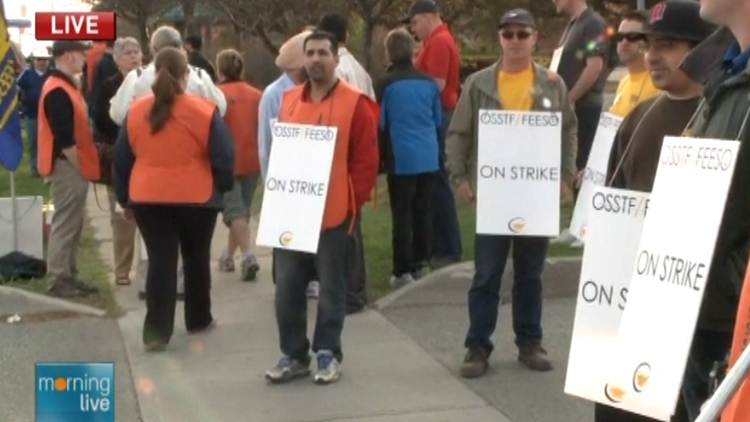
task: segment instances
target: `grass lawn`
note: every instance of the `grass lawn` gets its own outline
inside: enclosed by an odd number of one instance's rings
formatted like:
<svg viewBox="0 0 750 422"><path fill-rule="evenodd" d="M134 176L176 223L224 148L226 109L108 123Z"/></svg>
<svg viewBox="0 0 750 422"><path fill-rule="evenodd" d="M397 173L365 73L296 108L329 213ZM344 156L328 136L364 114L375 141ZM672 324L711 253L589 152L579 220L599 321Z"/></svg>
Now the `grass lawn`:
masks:
<svg viewBox="0 0 750 422"><path fill-rule="evenodd" d="M391 219L387 186L384 177L379 177L377 208L373 208L373 202L368 203L363 210L362 228L365 247L365 254L367 270L368 292L372 300L376 300L391 291L389 280L392 267L391 227ZM463 253L462 259L465 261L474 259L475 208L457 200L458 217L461 229ZM550 244L549 256L563 257L568 256L581 256L583 249L575 249L564 245ZM573 208L573 204L564 206L561 211L561 228L569 223ZM262 187L256 190L256 196L253 201L253 215L259 216L262 200Z"/></svg>
<svg viewBox="0 0 750 422"><path fill-rule="evenodd" d="M109 281L109 269L99 254L99 242L95 240L93 227L87 221L78 253L78 266L80 278L87 283L99 289L99 294L77 299L75 301L105 310L112 315L117 315L120 311L114 298L113 289ZM46 203L49 197L49 193L41 178L31 178L28 160L28 154L15 174L17 196L43 195ZM5 285L25 289L44 294L47 288L46 279L36 279L29 281L11 281ZM6 169L0 167L0 197L10 197L10 176ZM45 256L46 254L46 241L45 243Z"/></svg>

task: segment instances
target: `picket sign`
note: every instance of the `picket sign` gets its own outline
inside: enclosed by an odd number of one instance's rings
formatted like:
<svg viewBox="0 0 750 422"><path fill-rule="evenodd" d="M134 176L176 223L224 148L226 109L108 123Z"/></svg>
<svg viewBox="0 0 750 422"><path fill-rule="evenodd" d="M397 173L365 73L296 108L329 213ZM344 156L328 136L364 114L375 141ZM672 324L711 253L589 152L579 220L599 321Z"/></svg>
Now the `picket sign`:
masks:
<svg viewBox="0 0 750 422"><path fill-rule="evenodd" d="M611 149L622 119L610 113L605 112L601 115L598 127L587 163L569 227L569 232L585 243L589 222L589 216L591 199L596 186L605 186L607 171Z"/></svg>
<svg viewBox="0 0 750 422"><path fill-rule="evenodd" d="M327 195L338 129L333 127L284 123L272 121L273 137L261 209L256 244L263 246L313 253L317 252Z"/></svg>
<svg viewBox="0 0 750 422"><path fill-rule="evenodd" d="M561 112L522 112L479 109L477 180L477 219L476 233L481 234L528 236L557 236L559 229L561 146Z"/></svg>
<svg viewBox="0 0 750 422"><path fill-rule="evenodd" d="M650 197L648 193L594 186L589 199L588 219L590 228L584 251L565 387L565 393L588 400L615 406L609 398L605 387L608 381L608 362L601 356L611 356L615 351L620 323L626 304L629 287Z"/></svg>
<svg viewBox="0 0 750 422"><path fill-rule="evenodd" d="M739 143L735 141L673 137L665 137L654 184L634 266L635 270L629 286L628 303L623 313L615 351L608 359L611 370L606 390L612 403L631 412L667 422L674 412L703 296L730 182L734 170Z"/></svg>

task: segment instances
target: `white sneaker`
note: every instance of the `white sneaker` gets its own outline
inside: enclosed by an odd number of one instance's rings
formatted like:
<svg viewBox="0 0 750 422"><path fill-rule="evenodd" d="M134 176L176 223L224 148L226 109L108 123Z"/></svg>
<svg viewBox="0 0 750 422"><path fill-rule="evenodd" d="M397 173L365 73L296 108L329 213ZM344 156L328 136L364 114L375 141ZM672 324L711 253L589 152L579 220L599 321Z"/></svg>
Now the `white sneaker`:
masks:
<svg viewBox="0 0 750 422"><path fill-rule="evenodd" d="M551 243L558 244L571 244L576 241L577 241L577 238L568 230L570 229L565 229L559 236L551 241Z"/></svg>
<svg viewBox="0 0 750 422"><path fill-rule="evenodd" d="M307 287L306 293L307 297L313 299L317 299L319 296L319 282L317 281L310 281Z"/></svg>

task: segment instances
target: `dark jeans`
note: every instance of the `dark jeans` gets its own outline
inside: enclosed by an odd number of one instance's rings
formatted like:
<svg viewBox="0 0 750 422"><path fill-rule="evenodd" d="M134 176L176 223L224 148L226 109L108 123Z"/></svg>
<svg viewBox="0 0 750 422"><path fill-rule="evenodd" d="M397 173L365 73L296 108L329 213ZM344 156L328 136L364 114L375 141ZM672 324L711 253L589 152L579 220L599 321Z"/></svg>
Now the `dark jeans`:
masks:
<svg viewBox="0 0 750 422"><path fill-rule="evenodd" d="M321 231L317 254L280 249L275 249L274 260L276 283L275 303L281 353L302 362L307 362L310 345L307 335L307 303L306 290L308 283L316 272L319 277L320 288L316 323L312 344L312 351L330 350L341 361L343 357L341 349L341 338L346 312L346 305L349 241L351 236L347 233L351 221L347 220L344 224L336 228Z"/></svg>
<svg viewBox="0 0 750 422"><path fill-rule="evenodd" d="M577 127L578 139L576 165L579 171L585 169L596 133L602 110L601 105L582 105L575 108L575 112L577 119Z"/></svg>
<svg viewBox="0 0 750 422"><path fill-rule="evenodd" d="M729 353L732 342L732 333L725 333L700 329L696 329L688 359L681 393L686 407L689 422L694 422L700 414L700 408L709 397L709 375L715 362L725 360Z"/></svg>
<svg viewBox="0 0 750 422"><path fill-rule="evenodd" d="M514 278L512 297L513 328L516 336L515 343L519 346L539 344L542 338L541 318L542 314L542 284L541 277L547 254L549 239L545 237L534 237L487 235L477 234L475 240L475 272L472 285L468 293L468 301L470 324L464 347L471 348L479 347L491 352L494 348L491 339L496 327L500 295L501 280L512 244L512 254Z"/></svg>
<svg viewBox="0 0 750 422"><path fill-rule="evenodd" d="M38 135L38 119L26 117L24 121L27 136L29 153L30 171L31 175L38 175L37 166Z"/></svg>
<svg viewBox="0 0 750 422"><path fill-rule="evenodd" d="M142 205L132 207L135 219L144 241L149 258L146 286L146 302L147 312L144 323L143 340L145 344L156 341L168 342L173 332L177 292L177 277L178 253L182 254L185 288L185 324L188 331L198 330L206 327L212 322L210 289L211 284L210 256L212 239L216 223L218 211L210 208L181 206Z"/></svg>
<svg viewBox="0 0 750 422"><path fill-rule="evenodd" d="M348 241L349 250L347 255L349 260L348 267L346 303L347 312L355 312L361 310L367 303L366 276L366 270L363 238L361 228L361 218L357 218Z"/></svg>
<svg viewBox="0 0 750 422"><path fill-rule="evenodd" d="M455 199L445 164L445 137L454 111L444 110L440 136L438 137L439 143L439 170L436 178L433 197L433 210L432 214L433 230L431 257L437 260L459 260L462 254L461 236L456 207Z"/></svg>
<svg viewBox="0 0 750 422"><path fill-rule="evenodd" d="M392 220L393 275L398 277L421 270L425 263L430 258L428 247L431 243L432 221L431 213L433 192L436 177L436 173L425 173L414 175L401 175L387 174L387 180Z"/></svg>

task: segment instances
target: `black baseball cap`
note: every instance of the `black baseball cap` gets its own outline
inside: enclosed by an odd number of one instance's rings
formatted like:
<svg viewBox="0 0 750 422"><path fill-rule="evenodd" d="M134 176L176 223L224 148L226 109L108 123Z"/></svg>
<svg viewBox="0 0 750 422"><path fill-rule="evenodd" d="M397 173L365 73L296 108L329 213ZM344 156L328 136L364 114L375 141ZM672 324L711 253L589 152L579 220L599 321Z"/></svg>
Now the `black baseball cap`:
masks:
<svg viewBox="0 0 750 422"><path fill-rule="evenodd" d="M88 42L73 40L61 40L53 42L52 47L52 54L55 58L68 52L79 51L87 51L92 47L92 43Z"/></svg>
<svg viewBox="0 0 750 422"><path fill-rule="evenodd" d="M409 8L406 16L402 19L402 23L409 23L416 15L428 13L439 13L439 9L437 4L432 0L417 0L412 3Z"/></svg>
<svg viewBox="0 0 750 422"><path fill-rule="evenodd" d="M508 25L515 24L523 25L528 26L532 28L536 28L535 21L533 15L529 11L524 9L519 8L508 11L501 18L498 25L498 30Z"/></svg>
<svg viewBox="0 0 750 422"><path fill-rule="evenodd" d="M700 6L699 2L688 0L668 0L656 4L651 10L643 32L647 35L652 35L661 36L678 40L682 40L694 42L701 42L716 30L716 26L704 20L700 16Z"/></svg>

